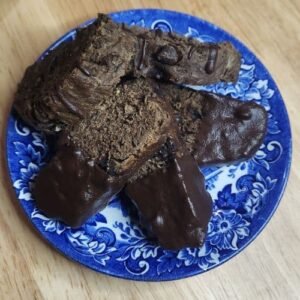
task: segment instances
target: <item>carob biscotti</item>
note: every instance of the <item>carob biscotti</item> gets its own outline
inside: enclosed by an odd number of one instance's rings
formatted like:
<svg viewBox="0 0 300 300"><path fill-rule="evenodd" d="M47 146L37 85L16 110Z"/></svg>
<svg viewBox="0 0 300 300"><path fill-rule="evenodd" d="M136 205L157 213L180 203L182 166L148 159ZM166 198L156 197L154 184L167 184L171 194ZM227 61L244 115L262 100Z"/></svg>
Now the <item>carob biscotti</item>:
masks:
<svg viewBox="0 0 300 300"><path fill-rule="evenodd" d="M87 27L79 30L74 41L64 43L48 54L44 59L37 62L28 68L20 84L17 92L14 106L25 121L34 127L47 133L60 131L66 125L72 124L82 117L99 101L94 95L101 93L110 93L112 88L116 86L122 78L130 76L137 77L143 76L181 84L207 84L222 81L236 81L240 66L240 55L231 44L226 42L217 44L203 43L174 34L148 30L143 28L131 27L115 23L107 15L100 14L94 23Z"/></svg>
<svg viewBox="0 0 300 300"><path fill-rule="evenodd" d="M188 88L166 84L157 83L158 87L154 90L164 98L169 96L179 128L181 136L185 143L187 148L194 157L200 166L216 164L222 164L250 159L260 147L266 134L268 116L264 107L252 101L242 101L229 97L201 91L196 91Z"/></svg>
<svg viewBox="0 0 300 300"><path fill-rule="evenodd" d="M138 46L138 50L135 56L134 67L134 76L137 77L151 78L159 80L167 81L178 84L203 85L215 83L220 81L231 82L235 82L238 77L241 62L240 55L230 42L213 43L201 43L194 39L181 36L171 32L166 34L160 30L147 30L137 27L130 28L123 25L123 27L132 32L137 36Z"/></svg>
<svg viewBox="0 0 300 300"><path fill-rule="evenodd" d="M65 143L61 141L56 154L37 176L32 192L38 208L42 210L48 217L59 219L72 227L77 227L81 225L91 216L97 212L105 208L110 200L123 188L126 181L125 178L109 176L106 172L97 165L94 160L87 158L80 149L79 149L71 142L66 140Z"/></svg>
<svg viewBox="0 0 300 300"><path fill-rule="evenodd" d="M202 246L207 232L208 223L212 213L212 202L210 194L205 189L204 175L202 175L194 158L182 147L178 149L169 145L169 139L164 150L168 153L168 157L164 157L165 163L164 167L154 170L145 176L138 178L134 181L128 183L125 189L126 193L136 206L148 228L157 238L160 245L167 249L176 250L185 247L198 247Z"/></svg>

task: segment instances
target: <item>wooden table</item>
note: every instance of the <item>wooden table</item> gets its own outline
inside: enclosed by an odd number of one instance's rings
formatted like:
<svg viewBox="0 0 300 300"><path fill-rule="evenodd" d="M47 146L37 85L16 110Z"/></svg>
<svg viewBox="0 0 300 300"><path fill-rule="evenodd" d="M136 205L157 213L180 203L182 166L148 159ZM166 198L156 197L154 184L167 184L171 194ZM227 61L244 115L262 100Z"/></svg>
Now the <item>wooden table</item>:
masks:
<svg viewBox="0 0 300 300"><path fill-rule="evenodd" d="M0 200L0 299L175 299L300 299L300 203L299 199L300 173L300 124L299 120L300 102L300 0L282 1L278 0L216 1L194 0L152 1L140 0L124 1L76 0L0 0L0 130L1 135ZM182 11L204 18L226 29L249 46L263 62L270 71L279 86L287 107L292 125L294 150L292 168L288 185L281 203L276 213L267 227L247 249L224 265L202 275L179 281L156 283L133 282L114 278L96 273L82 266L68 260L48 246L34 231L25 218L10 187L4 161L4 138L6 119L10 109L16 85L20 80L26 67L33 62L44 49L66 31L100 12L108 12L131 8L156 7Z"/></svg>

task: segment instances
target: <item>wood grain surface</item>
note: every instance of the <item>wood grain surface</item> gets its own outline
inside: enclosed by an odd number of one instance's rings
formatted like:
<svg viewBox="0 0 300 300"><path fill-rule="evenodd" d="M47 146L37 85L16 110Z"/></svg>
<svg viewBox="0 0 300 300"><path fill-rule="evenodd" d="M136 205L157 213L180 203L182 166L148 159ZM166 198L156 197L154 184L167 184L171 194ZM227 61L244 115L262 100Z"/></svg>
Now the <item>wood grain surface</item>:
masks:
<svg viewBox="0 0 300 300"><path fill-rule="evenodd" d="M300 299L300 201L299 197L300 177L300 124L299 120L300 102L300 0L249 0L245 1L199 0L146 1L138 0L127 1L73 0L0 0L0 138L1 142L0 193L0 299L243 299ZM220 26L230 32L246 44L262 61L270 71L278 85L285 101L292 124L293 136L293 163L289 181L281 203L274 216L266 228L252 244L236 257L223 265L202 275L178 281L157 283L134 282L114 278L96 273L80 265L70 261L55 251L42 240L27 221L14 196L5 167L4 144L7 117L13 100L13 95L26 67L33 62L46 47L69 29L94 16L99 12L109 12L131 8L143 8L152 7L163 8L186 12L208 20Z"/></svg>

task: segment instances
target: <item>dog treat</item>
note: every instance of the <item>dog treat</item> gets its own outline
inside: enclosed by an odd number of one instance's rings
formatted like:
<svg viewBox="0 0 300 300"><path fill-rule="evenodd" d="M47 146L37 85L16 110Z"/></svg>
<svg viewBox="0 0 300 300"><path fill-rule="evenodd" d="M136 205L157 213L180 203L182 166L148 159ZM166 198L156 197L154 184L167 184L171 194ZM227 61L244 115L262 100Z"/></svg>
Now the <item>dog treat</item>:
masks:
<svg viewBox="0 0 300 300"><path fill-rule="evenodd" d="M73 227L77 227L83 224L89 217L106 207L108 203L123 187L125 183L124 178L118 178L110 176L97 165L94 160L87 159L80 150L70 143L66 143L58 148L58 152L52 159L41 171L38 175L33 190L33 196L36 201L38 207L49 217L58 219Z"/></svg>
<svg viewBox="0 0 300 300"><path fill-rule="evenodd" d="M148 77L181 84L206 84L221 81L236 81L240 66L240 55L230 43L226 42L217 44L203 43L174 34L148 30L143 28L131 27L115 23L108 16L100 14L95 22L86 28L79 29L75 40L61 45L47 55L44 59L37 62L28 68L18 89L14 106L25 121L34 127L47 133L59 131L67 125L76 123L80 119L99 101L95 95L109 93L125 76Z"/></svg>
<svg viewBox="0 0 300 300"><path fill-rule="evenodd" d="M194 157L200 166L215 164L221 164L248 159L253 156L262 144L267 128L267 113L265 109L253 101L244 102L228 97L205 92L197 91L187 88L163 84L161 87L161 94L165 97L169 94L181 135L181 136L190 152Z"/></svg>
<svg viewBox="0 0 300 300"><path fill-rule="evenodd" d="M199 170L195 160L189 154L185 153L181 157L177 154L169 163L168 166L153 173L128 184L125 191L135 204L140 212L143 218L148 224L150 229L157 238L160 245L167 249L176 250L185 247L197 247L202 246L206 235L208 223L212 213L212 203L210 195L205 189L204 177Z"/></svg>

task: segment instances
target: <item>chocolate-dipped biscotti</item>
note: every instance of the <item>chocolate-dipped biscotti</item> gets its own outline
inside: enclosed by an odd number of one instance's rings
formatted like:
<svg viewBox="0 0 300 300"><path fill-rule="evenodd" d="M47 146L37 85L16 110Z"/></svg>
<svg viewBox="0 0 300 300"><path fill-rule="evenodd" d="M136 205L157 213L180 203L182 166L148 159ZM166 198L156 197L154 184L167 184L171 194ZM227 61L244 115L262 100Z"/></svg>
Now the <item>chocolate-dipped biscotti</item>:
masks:
<svg viewBox="0 0 300 300"><path fill-rule="evenodd" d="M185 148L177 145L170 147L170 139L166 144L163 150L166 154L161 157L161 165L154 164L141 175L130 180L125 189L126 193L136 206L148 228L164 248L176 250L185 247L197 247L202 246L207 232L207 228L212 212L212 202L211 197L205 189L205 184L204 177L201 173L196 162L192 156L187 152Z"/></svg>
<svg viewBox="0 0 300 300"><path fill-rule="evenodd" d="M265 109L252 101L242 102L232 98L194 90L176 84L209 84L221 81L236 82L240 65L240 55L230 43L203 43L177 35L114 23L109 17L101 14L91 26L78 30L76 39L62 44L39 61L28 68L18 88L14 105L21 118L36 129L57 138L53 157L36 178L32 191L38 207L48 216L61 220L73 227L80 226L92 215L106 206L112 198L123 189L135 204L147 225L163 247L176 250L185 247L198 247L203 244L212 212L212 202L198 165L221 164L243 160L251 157L261 145L266 131L267 115Z"/></svg>
<svg viewBox="0 0 300 300"><path fill-rule="evenodd" d="M91 216L106 207L108 203L115 195L121 191L126 182L125 178L109 176L96 162L85 155L82 150L74 145L70 140L61 141L56 154L46 166L41 171L38 175L32 191L35 200L38 208L42 210L48 217L54 218L62 221L68 225L73 227L77 227L81 225Z"/></svg>
<svg viewBox="0 0 300 300"><path fill-rule="evenodd" d="M242 101L226 96L219 95L202 91L196 91L192 89L180 86L156 82L153 89L161 96L169 100L173 108L181 136L185 143L187 148L194 157L200 166L216 164L223 164L248 159L254 155L261 145L266 133L267 125L267 113L264 108L253 101Z"/></svg>

